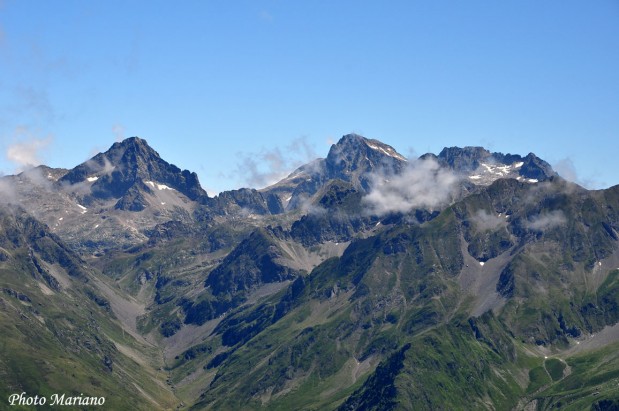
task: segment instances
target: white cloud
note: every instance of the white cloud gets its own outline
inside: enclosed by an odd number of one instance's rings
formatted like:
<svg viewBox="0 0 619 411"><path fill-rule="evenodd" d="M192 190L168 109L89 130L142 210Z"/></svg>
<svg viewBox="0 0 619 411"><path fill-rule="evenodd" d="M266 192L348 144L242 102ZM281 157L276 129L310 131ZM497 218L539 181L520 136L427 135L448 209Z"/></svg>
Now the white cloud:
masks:
<svg viewBox="0 0 619 411"><path fill-rule="evenodd" d="M525 223L526 227L533 230L544 231L557 226L565 224L567 220L564 214L561 210L555 210L547 213L540 214L529 219L529 221Z"/></svg>
<svg viewBox="0 0 619 411"><path fill-rule="evenodd" d="M408 212L416 208L427 208L432 209L450 202L454 195L459 178L449 170L441 168L436 160L430 159L411 161L406 169L399 174L379 173L371 175L371 191L363 199L373 213L381 215L393 212Z"/></svg>
<svg viewBox="0 0 619 411"><path fill-rule="evenodd" d="M299 137L293 141L283 149L278 148L268 149L264 149L257 153L248 154L246 153L240 153L241 158L233 174L241 178L248 187L259 188L274 184L289 175L291 171L314 159L318 156L313 148L304 137Z"/></svg>
<svg viewBox="0 0 619 411"><path fill-rule="evenodd" d="M52 140L51 136L44 138L39 138L35 136L25 127L18 127L15 131L15 137L18 141L8 146L5 154L7 159L17 165L17 172L42 164L42 152L51 144Z"/></svg>
<svg viewBox="0 0 619 411"><path fill-rule="evenodd" d="M478 230L490 230L495 228L501 225L505 224L505 218L502 218L492 213L490 213L485 210L481 209L476 212L471 218L471 220L475 225Z"/></svg>
<svg viewBox="0 0 619 411"><path fill-rule="evenodd" d="M18 196L10 180L7 179L0 175L0 204L7 203L13 203L18 202Z"/></svg>
<svg viewBox="0 0 619 411"><path fill-rule="evenodd" d="M573 162L570 158L563 158L557 162L553 165L553 169L562 177L567 180L575 183L585 188L590 189L597 189L606 186L606 183L599 181L595 178L583 178L579 175Z"/></svg>
<svg viewBox="0 0 619 411"><path fill-rule="evenodd" d="M121 124L114 124L112 127L112 133L114 134L116 142L120 142L125 139L125 127Z"/></svg>

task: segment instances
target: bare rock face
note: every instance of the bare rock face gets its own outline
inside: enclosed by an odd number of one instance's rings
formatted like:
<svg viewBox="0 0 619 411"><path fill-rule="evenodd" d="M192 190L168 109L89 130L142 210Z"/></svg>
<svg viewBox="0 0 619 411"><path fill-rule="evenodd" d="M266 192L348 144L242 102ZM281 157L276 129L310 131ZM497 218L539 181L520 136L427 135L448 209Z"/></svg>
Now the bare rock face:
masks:
<svg viewBox="0 0 619 411"><path fill-rule="evenodd" d="M207 193L201 188L196 174L179 168L165 161L143 139L133 137L112 145L110 149L69 170L40 166L15 176L9 176L2 179L11 194L9 201L20 204L32 215L48 225L53 232L59 235L73 248L84 252L99 253L112 249L120 249L136 245L148 240L147 232L157 225L170 221L179 221L189 225L193 220L191 216L197 204L208 201Z"/></svg>
<svg viewBox="0 0 619 411"><path fill-rule="evenodd" d="M427 154L421 158L434 157L443 167L447 167L457 173L468 177L471 183L478 185L488 185L500 178L513 178L523 181L533 183L547 180L552 177L557 175L548 163L531 153L524 157L512 154L492 153L484 148L467 146L462 148L458 147L445 148L437 155Z"/></svg>
<svg viewBox="0 0 619 411"><path fill-rule="evenodd" d="M380 170L383 172L396 174L401 171L406 162L406 158L401 155L392 147L385 144L377 140L369 139L363 137L355 134L350 134L342 137L338 143L332 146L325 161L326 165L327 175L329 179L339 179L353 183L353 185L358 185L365 190L369 190L368 174Z"/></svg>
<svg viewBox="0 0 619 411"><path fill-rule="evenodd" d="M90 189L90 194L86 196L86 203L95 199L122 198L133 186L151 182L173 188L193 200L206 195L205 191L201 188L196 174L179 168L165 161L143 140L137 137L133 137L116 143L107 151L99 154L71 170L60 179L60 183L65 183L72 185L88 182L92 182Z"/></svg>
<svg viewBox="0 0 619 411"><path fill-rule="evenodd" d="M397 174L405 167L407 160L392 147L377 140L366 138L356 134L349 134L344 136L335 144L331 148L326 158L316 160L300 167L283 180L261 191L277 195L288 211L303 207L307 200L321 190L329 181L340 180L350 183L357 189L366 192L370 189L370 175L375 172Z"/></svg>

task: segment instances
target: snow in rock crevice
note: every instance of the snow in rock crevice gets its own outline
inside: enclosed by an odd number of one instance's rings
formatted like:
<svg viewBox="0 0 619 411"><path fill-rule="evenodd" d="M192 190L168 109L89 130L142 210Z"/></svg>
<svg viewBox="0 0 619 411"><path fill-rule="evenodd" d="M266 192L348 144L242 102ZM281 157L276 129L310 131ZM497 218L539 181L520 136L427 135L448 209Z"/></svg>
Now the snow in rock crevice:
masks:
<svg viewBox="0 0 619 411"><path fill-rule="evenodd" d="M151 181L145 181L144 183L152 187L153 188L157 188L159 191L164 190L172 190L174 189L164 184L158 183Z"/></svg>
<svg viewBox="0 0 619 411"><path fill-rule="evenodd" d="M403 156L393 150L389 149L389 150L379 146L366 142L367 146L373 149L381 152L388 156L398 159L398 160L407 161Z"/></svg>

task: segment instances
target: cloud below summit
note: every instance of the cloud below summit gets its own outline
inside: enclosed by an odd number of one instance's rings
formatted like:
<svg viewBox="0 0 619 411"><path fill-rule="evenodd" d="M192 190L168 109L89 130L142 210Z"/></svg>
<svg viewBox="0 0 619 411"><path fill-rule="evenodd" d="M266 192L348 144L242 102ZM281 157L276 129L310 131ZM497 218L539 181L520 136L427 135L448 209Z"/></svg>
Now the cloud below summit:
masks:
<svg viewBox="0 0 619 411"><path fill-rule="evenodd" d="M441 168L436 160L430 159L412 161L405 170L399 174L376 173L371 176L371 190L363 199L364 203L368 205L372 213L383 215L392 212L408 212L416 208L427 208L432 209L442 204L448 203L453 197L459 178L449 170Z"/></svg>
<svg viewBox="0 0 619 411"><path fill-rule="evenodd" d="M317 158L318 156L313 148L304 137L299 137L286 146L283 150L277 147L272 149L263 149L257 153L240 153L240 159L233 174L241 180L248 186L254 188L261 188L273 184L287 176L290 172L304 164Z"/></svg>
<svg viewBox="0 0 619 411"><path fill-rule="evenodd" d="M572 159L568 158L564 158L553 164L553 168L560 176L569 181L576 183L585 188L590 189L597 189L603 187L607 185L605 182L601 182L594 178L584 178L577 173L576 167Z"/></svg>
<svg viewBox="0 0 619 411"><path fill-rule="evenodd" d="M5 153L6 158L11 162L16 164L18 173L28 168L42 164L42 152L51 144L52 140L51 136L44 138L39 138L31 134L27 128L18 128L15 133L20 140L8 146Z"/></svg>
<svg viewBox="0 0 619 411"><path fill-rule="evenodd" d="M544 231L566 223L567 219L564 213L560 210L555 210L547 213L540 214L532 218L526 223L526 227L533 230Z"/></svg>
<svg viewBox="0 0 619 411"><path fill-rule="evenodd" d="M475 225L478 230L491 230L505 224L505 219L497 216L496 215L485 210L481 209L476 212L471 218Z"/></svg>

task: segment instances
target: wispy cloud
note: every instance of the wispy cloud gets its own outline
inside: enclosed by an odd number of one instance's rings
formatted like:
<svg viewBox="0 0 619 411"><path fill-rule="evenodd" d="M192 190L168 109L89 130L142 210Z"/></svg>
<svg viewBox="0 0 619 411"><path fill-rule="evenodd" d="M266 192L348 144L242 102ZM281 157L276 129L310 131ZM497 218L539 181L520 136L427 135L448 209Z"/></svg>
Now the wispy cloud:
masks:
<svg viewBox="0 0 619 411"><path fill-rule="evenodd" d="M573 162L570 158L564 158L553 164L553 168L560 176L569 181L573 182L582 186L588 189L595 189L606 186L606 184L593 178L583 178L579 175Z"/></svg>
<svg viewBox="0 0 619 411"><path fill-rule="evenodd" d="M114 134L116 142L120 142L125 139L125 127L121 124L114 124L112 127L112 133Z"/></svg>
<svg viewBox="0 0 619 411"><path fill-rule="evenodd" d="M293 141L283 149L278 148L264 149L257 153L239 153L240 158L233 175L242 180L248 187L259 188L273 184L284 178L293 170L317 157L315 150L304 137L299 137Z"/></svg>
<svg viewBox="0 0 619 411"><path fill-rule="evenodd" d="M12 184L10 180L3 178L0 174L0 204L14 203L18 202L18 197L17 193Z"/></svg>
<svg viewBox="0 0 619 411"><path fill-rule="evenodd" d="M16 94L18 103L17 110L21 112L27 112L34 116L37 121L41 123L54 121L56 115L53 107L50 101L47 91L43 89L37 89L31 86L21 86L16 88Z"/></svg>
<svg viewBox="0 0 619 411"><path fill-rule="evenodd" d="M371 176L371 191L363 199L373 213L381 215L393 212L408 212L416 208L427 208L432 209L451 201L454 195L459 178L449 170L441 168L437 161L431 159L411 161L406 169L401 173L396 175L389 173L376 173Z"/></svg>
<svg viewBox="0 0 619 411"><path fill-rule="evenodd" d="M485 210L481 209L476 212L471 218L471 219L475 226L479 230L491 230L502 225L506 224L505 219L498 216Z"/></svg>
<svg viewBox="0 0 619 411"><path fill-rule="evenodd" d="M274 19L272 14L265 10L261 10L258 14L258 17L263 21L271 23L273 20Z"/></svg>
<svg viewBox="0 0 619 411"><path fill-rule="evenodd" d="M528 220L525 224L526 227L533 230L544 231L558 226L563 225L568 221L565 215L561 210L556 210L534 216Z"/></svg>
<svg viewBox="0 0 619 411"><path fill-rule="evenodd" d="M42 164L42 152L51 144L52 140L51 135L44 138L40 138L36 136L26 127L16 127L14 134L14 143L9 145L6 150L5 155L8 160L16 165L18 172L34 166Z"/></svg>

